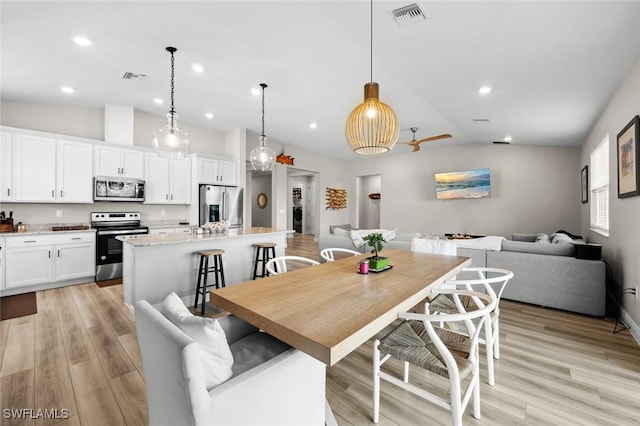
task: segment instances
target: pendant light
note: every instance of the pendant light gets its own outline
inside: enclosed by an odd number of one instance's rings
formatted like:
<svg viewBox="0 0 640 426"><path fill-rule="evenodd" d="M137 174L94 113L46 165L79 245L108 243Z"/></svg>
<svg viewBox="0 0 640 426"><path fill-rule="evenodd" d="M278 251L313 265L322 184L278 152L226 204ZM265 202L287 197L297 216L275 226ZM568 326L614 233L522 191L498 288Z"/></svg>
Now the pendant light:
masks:
<svg viewBox="0 0 640 426"><path fill-rule="evenodd" d="M178 117L175 111L174 102L174 53L178 50L174 47L166 47L166 51L170 52L171 58L171 90L170 94L171 100L171 105L169 113L167 115L167 123L160 129L153 133L153 144L160 155L164 157L179 158L184 157L188 152L191 141L188 134L181 129L178 124Z"/></svg>
<svg viewBox="0 0 640 426"><path fill-rule="evenodd" d="M271 171L275 162L275 152L268 147L266 143L267 139L265 135L265 110L264 91L267 86L264 82L260 84L262 91L262 132L259 138L259 145L250 152L250 160L252 165L255 170L264 171Z"/></svg>
<svg viewBox="0 0 640 426"><path fill-rule="evenodd" d="M389 106L379 100L379 85L372 79L373 59L373 0L371 0L371 53L370 82L364 85L364 102L353 109L346 122L345 131L346 137L351 148L355 153L369 155L381 154L390 151L396 143L399 132L397 116Z"/></svg>

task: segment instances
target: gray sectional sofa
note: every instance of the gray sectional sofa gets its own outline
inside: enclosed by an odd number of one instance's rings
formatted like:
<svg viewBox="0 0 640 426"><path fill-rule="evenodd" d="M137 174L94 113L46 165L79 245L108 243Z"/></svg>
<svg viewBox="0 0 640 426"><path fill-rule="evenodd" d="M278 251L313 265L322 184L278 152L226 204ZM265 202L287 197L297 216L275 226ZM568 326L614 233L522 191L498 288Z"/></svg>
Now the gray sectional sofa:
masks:
<svg viewBox="0 0 640 426"><path fill-rule="evenodd" d="M458 247L457 255L471 257L473 266L505 268L514 272L514 277L504 290L503 298L528 303L595 316L605 316L605 286L606 265L603 261L578 259L573 256L575 244L584 241L557 237L556 243L547 242L537 234L514 234L511 240L503 240L501 250L497 251ZM340 227L332 227L332 233L318 236L319 251L332 247L340 247L365 252L371 250L366 246L355 248L349 231ZM412 237L420 237L420 233L398 233L394 239L386 243L384 247L392 249L410 250Z"/></svg>

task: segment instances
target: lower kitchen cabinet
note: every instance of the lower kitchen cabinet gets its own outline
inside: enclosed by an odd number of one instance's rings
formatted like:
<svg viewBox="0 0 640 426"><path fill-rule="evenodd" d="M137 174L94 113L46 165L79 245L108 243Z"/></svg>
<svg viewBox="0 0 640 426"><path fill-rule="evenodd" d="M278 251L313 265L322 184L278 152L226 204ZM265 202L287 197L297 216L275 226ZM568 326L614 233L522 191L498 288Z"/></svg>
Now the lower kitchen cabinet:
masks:
<svg viewBox="0 0 640 426"><path fill-rule="evenodd" d="M85 233L75 233L16 236L10 236L5 239L5 257L4 268L5 276L4 289L9 289L54 283L62 283L66 281L84 278L91 280L95 275L95 233L90 231Z"/></svg>

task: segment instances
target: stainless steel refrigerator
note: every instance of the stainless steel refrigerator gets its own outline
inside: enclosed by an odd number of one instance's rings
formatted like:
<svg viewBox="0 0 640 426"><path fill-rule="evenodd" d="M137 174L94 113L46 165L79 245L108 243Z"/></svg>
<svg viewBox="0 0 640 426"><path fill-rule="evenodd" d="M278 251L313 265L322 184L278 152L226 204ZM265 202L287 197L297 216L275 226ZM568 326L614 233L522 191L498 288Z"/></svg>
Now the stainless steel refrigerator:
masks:
<svg viewBox="0 0 640 426"><path fill-rule="evenodd" d="M228 221L231 228L241 228L243 225L243 205L242 188L225 186L209 185L200 185L199 190L199 224L202 225L207 222L211 222Z"/></svg>

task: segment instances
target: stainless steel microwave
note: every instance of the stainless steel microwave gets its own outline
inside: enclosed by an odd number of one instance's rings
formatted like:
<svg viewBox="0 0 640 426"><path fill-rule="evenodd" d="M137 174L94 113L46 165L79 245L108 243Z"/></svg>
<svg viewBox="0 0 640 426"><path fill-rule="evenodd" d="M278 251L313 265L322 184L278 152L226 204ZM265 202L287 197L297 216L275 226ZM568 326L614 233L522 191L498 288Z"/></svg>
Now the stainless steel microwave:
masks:
<svg viewBox="0 0 640 426"><path fill-rule="evenodd" d="M144 201L145 191L145 183L143 180L118 177L104 177L96 176L94 179L94 201L121 201L140 202Z"/></svg>

